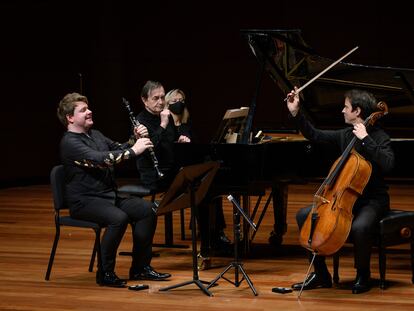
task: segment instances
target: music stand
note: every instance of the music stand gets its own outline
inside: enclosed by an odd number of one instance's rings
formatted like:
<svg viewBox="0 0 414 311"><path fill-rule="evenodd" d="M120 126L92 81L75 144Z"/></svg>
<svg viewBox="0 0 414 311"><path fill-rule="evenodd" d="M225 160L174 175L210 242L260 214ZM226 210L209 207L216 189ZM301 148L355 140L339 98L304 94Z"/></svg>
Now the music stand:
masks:
<svg viewBox="0 0 414 311"><path fill-rule="evenodd" d="M197 260L196 216L196 208L204 198L219 167L219 162L215 161L210 161L205 163L188 166L181 168L167 192L160 203L157 210L157 214L160 215L179 209L190 207L191 215L191 221L192 231L191 235L192 239L192 257L193 279L185 282L159 289L161 292L195 283L207 296L213 296L203 284L209 284L209 282L200 280L198 275Z"/></svg>
<svg viewBox="0 0 414 311"><path fill-rule="evenodd" d="M231 109L227 110L222 120L212 141L216 143L235 143L239 142L242 134L244 130L244 126L248 115L249 109L248 107L242 107L238 109Z"/></svg>
<svg viewBox="0 0 414 311"><path fill-rule="evenodd" d="M226 198L233 203L233 223L234 245L234 261L227 266L207 287L207 289L215 285L220 278L224 279L237 287L241 284L244 279L246 280L250 288L256 297L258 294L252 282L243 267L243 263L240 261L238 251L238 245L240 241L240 215L242 215L252 228L256 231L256 226L254 223L244 211L237 202L231 194ZM224 277L224 274L232 268L235 268L235 280L234 282ZM242 272L243 277L240 281L239 277L239 272Z"/></svg>

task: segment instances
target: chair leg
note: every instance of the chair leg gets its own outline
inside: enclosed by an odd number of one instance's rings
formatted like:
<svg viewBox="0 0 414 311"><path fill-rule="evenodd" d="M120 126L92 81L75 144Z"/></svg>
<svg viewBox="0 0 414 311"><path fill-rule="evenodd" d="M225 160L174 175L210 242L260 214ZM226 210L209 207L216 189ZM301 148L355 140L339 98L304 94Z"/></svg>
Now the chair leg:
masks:
<svg viewBox="0 0 414 311"><path fill-rule="evenodd" d="M414 238L412 238L411 243L411 260L412 276L412 282L414 285Z"/></svg>
<svg viewBox="0 0 414 311"><path fill-rule="evenodd" d="M336 284L340 283L339 282L339 254L338 252L333 255L333 282Z"/></svg>
<svg viewBox="0 0 414 311"><path fill-rule="evenodd" d="M379 256L379 261L380 279L380 287L381 289L385 289L386 287L386 278L385 280L386 274L386 254L385 256L386 251L385 247L381 247L381 245L378 250Z"/></svg>
<svg viewBox="0 0 414 311"><path fill-rule="evenodd" d="M172 212L169 212L165 214L164 217L165 225L164 223L165 229L165 233L164 231L165 239L165 244L168 245L173 245L173 217Z"/></svg>
<svg viewBox="0 0 414 311"><path fill-rule="evenodd" d="M98 270L100 267L100 241L101 229L94 229L96 237L95 238L94 247L92 253L88 271L91 272L93 271L93 268L95 260L96 254L98 254Z"/></svg>
<svg viewBox="0 0 414 311"><path fill-rule="evenodd" d="M101 251L100 239L98 239L97 252L98 262L97 267L98 265L98 270L103 271L104 271L102 263L102 259L100 258L102 258ZM101 229L100 231L99 229L99 237L100 235Z"/></svg>
<svg viewBox="0 0 414 311"><path fill-rule="evenodd" d="M56 231L54 240L50 256L47 271L45 276L45 280L48 281L50 278L51 271L53 264L56 251L58 243L60 236L60 226L58 225L56 225Z"/></svg>
<svg viewBox="0 0 414 311"><path fill-rule="evenodd" d="M181 236L181 240L185 240L185 220L184 209L181 209L180 212L180 222Z"/></svg>

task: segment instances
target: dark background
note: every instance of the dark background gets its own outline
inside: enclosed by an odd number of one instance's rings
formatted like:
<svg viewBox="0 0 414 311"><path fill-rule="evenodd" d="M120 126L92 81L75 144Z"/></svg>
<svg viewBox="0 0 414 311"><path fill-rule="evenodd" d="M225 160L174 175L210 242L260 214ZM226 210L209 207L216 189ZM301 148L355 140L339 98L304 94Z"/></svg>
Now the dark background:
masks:
<svg viewBox="0 0 414 311"><path fill-rule="evenodd" d="M1 50L0 54L1 116L0 140L2 145L0 183L2 187L47 181L50 168L59 162L58 144L64 129L59 123L55 114L58 101L68 92L79 91L82 80L82 91L89 99L96 127L109 137L121 141L126 140L130 127L128 116L121 102L121 95L129 99L136 113L142 109L138 93L147 79L162 81L166 90L177 87L183 89L187 95L196 135L199 142L208 142L214 134L226 109L250 105L255 89L257 63L247 44L240 34L240 29L302 29L303 39L321 55L335 60L356 45L361 48L349 58L350 62L372 65L414 68L412 33L414 22L408 1L393 1L381 5L374 1L259 1L110 1L65 1L16 1L0 2L0 30ZM269 78L265 75L258 102L254 124L255 128L275 126L283 122L286 111L283 101L284 97Z"/></svg>

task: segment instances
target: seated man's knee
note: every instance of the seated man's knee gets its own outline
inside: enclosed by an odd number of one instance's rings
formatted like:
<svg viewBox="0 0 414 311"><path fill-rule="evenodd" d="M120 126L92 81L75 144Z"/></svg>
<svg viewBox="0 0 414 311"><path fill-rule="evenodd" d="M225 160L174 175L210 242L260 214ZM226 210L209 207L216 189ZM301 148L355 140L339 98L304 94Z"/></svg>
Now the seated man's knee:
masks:
<svg viewBox="0 0 414 311"><path fill-rule="evenodd" d="M375 228L367 224L360 223L354 222L351 228L350 236L353 241L364 240L367 238L369 238L373 237L375 232Z"/></svg>
<svg viewBox="0 0 414 311"><path fill-rule="evenodd" d="M108 225L110 226L124 227L126 228L129 222L129 218L127 214L121 211L120 212L122 213L117 213L117 214L113 216L111 224Z"/></svg>
<svg viewBox="0 0 414 311"><path fill-rule="evenodd" d="M306 208L301 208L296 214L296 221L299 227L300 228L301 228L306 220L307 217L311 209L309 208L311 207L304 207Z"/></svg>

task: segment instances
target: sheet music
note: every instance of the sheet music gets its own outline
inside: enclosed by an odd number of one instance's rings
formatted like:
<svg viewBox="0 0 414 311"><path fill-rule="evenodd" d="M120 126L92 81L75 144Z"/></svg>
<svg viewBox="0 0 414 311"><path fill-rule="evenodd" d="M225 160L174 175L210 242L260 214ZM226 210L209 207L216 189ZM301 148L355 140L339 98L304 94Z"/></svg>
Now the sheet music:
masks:
<svg viewBox="0 0 414 311"><path fill-rule="evenodd" d="M213 142L221 143L225 142L226 143L235 143L239 142L245 126L246 121L249 111L249 107L242 107L235 109L230 109L225 112L223 119L218 129L217 133Z"/></svg>

